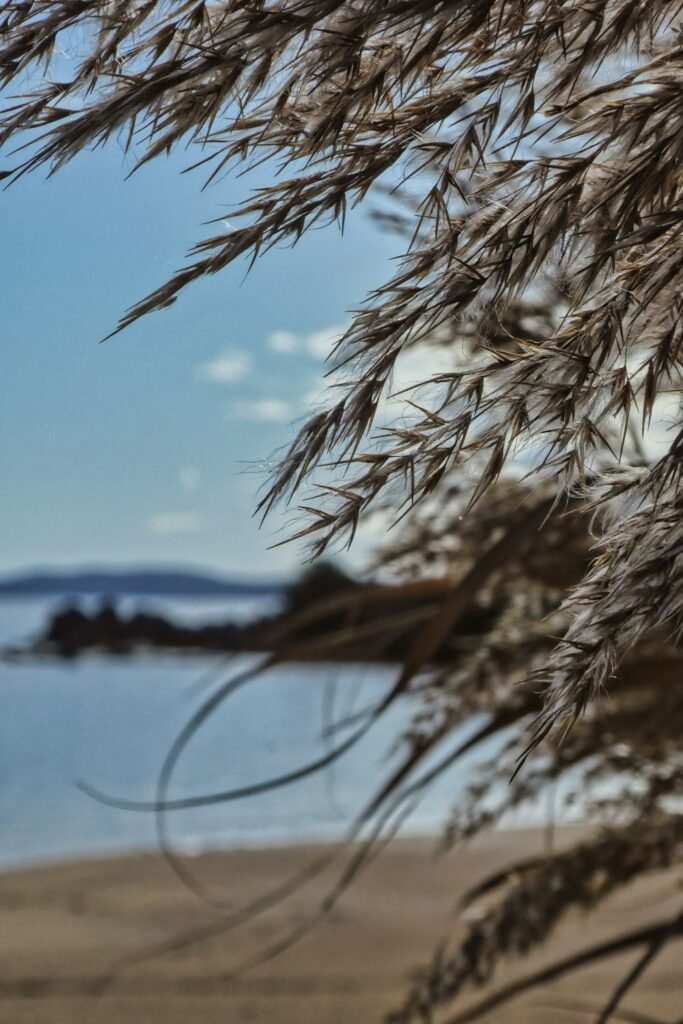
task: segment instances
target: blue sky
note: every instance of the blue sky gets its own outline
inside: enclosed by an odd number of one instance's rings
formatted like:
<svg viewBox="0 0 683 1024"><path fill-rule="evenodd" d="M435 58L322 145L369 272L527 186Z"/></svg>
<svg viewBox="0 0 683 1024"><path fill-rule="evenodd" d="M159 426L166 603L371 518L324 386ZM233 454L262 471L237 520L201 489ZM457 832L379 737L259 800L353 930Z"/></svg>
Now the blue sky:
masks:
<svg viewBox="0 0 683 1024"><path fill-rule="evenodd" d="M190 288L171 309L149 317L105 344L98 343L127 308L181 265L188 247L210 230L201 226L216 215L228 217L250 188L268 180L268 167L249 179L230 177L201 192L202 173L179 174L192 160L186 152L153 163L125 181L134 160L115 145L80 157L50 180L34 175L0 193L4 243L1 254L3 362L0 409L0 477L4 489L0 519L0 572L32 566L135 562L189 564L241 574L270 574L288 570L300 560L301 551L290 545L269 552L269 545L281 538L282 519L275 517L261 531L251 516L265 460L289 439L320 384L326 343L371 288L386 279L399 242L379 231L362 211L350 216L343 238L335 226L311 233L296 248L271 251L245 277L245 262Z"/></svg>

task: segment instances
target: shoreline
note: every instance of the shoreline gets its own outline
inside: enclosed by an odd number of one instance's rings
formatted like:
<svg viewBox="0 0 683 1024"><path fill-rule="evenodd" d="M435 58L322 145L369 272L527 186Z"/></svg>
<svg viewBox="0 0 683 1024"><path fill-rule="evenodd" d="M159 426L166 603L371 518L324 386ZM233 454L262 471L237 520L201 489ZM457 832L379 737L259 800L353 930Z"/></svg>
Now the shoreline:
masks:
<svg viewBox="0 0 683 1024"><path fill-rule="evenodd" d="M271 839L267 833L252 833L251 837L213 843L191 837L174 841L173 849L176 854L190 862L206 857L228 857L261 852L275 855L281 852L298 851L304 852L314 849L330 849L336 846L343 847L347 845L345 834L336 831L336 826L331 826L329 832L322 829L302 837L300 831L273 833ZM120 847L107 847L70 851L53 855L40 855L3 861L0 855L0 880L11 874L44 870L94 862L115 862L161 856L158 844ZM424 845L436 850L443 835L441 824L410 827L393 841L391 845ZM530 818L525 824L497 824L485 835L495 837L542 836L547 828L542 820ZM561 826L557 831L562 835L577 835L591 828L578 818ZM358 845L357 839L351 845Z"/></svg>
<svg viewBox="0 0 683 1024"><path fill-rule="evenodd" d="M428 963L436 944L445 934L462 935L464 925L454 915L458 898L471 885L510 860L543 852L543 830L518 828L490 834L456 852L434 858L434 842L424 838L399 838L361 875L334 909L291 949L234 979L228 976L237 965L277 943L310 919L337 877L342 863L313 879L308 887L232 932L222 934L224 917L277 887L332 850L330 844L309 844L203 853L184 862L205 891L225 904L222 910L208 906L182 884L166 862L155 853L93 858L15 869L0 875L0 1019L15 1024L67 1024L85 1017L100 1024L173 1024L253 1021L262 1024L336 1024L382 1020L384 1014L400 1004L413 970ZM511 976L666 913L661 903L664 880L660 874L610 900L589 922L576 912L561 926L548 949L499 973L500 980ZM658 959L629 1005L664 1019L680 1006L679 945ZM607 994L631 963L628 957L581 971L581 994L594 1003ZM564 1024L581 1019L576 1014L538 1009L538 998L551 992L546 990L510 1006L503 1018L511 1024ZM123 960L129 964L103 996L94 999L92 985ZM552 988L566 1000L577 991L574 977ZM185 946L180 940L189 933L205 938ZM165 954L146 960L147 951L164 948ZM572 836L565 831L557 838L563 843Z"/></svg>

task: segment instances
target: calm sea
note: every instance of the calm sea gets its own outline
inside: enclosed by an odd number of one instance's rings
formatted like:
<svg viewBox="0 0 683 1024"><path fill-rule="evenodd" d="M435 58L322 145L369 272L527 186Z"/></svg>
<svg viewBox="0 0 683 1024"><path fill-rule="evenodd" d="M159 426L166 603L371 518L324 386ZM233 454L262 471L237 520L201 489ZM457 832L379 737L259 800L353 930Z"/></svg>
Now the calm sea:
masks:
<svg viewBox="0 0 683 1024"><path fill-rule="evenodd" d="M158 771L171 741L215 685L250 662L242 657L229 663L216 657L145 656L128 660L92 655L72 663L49 660L0 663L0 865L9 866L69 857L156 847L154 815L113 809L84 794L76 785L79 779L114 795L134 799L153 799ZM379 701L396 676L393 668L309 665L278 668L244 688L213 715L185 753L173 783L172 796L184 796L248 785L295 769L329 751L329 727ZM333 766L291 786L227 804L171 814L170 821L173 840L187 852L221 846L269 845L339 837L397 759L396 740L414 710L405 703L377 723L370 734ZM39 633L55 600L0 601L0 645L27 639ZM265 610L268 602L184 602L161 599L147 604L182 621L204 621L251 616ZM407 824L408 832L434 831L457 796L457 780L445 779L431 792Z"/></svg>

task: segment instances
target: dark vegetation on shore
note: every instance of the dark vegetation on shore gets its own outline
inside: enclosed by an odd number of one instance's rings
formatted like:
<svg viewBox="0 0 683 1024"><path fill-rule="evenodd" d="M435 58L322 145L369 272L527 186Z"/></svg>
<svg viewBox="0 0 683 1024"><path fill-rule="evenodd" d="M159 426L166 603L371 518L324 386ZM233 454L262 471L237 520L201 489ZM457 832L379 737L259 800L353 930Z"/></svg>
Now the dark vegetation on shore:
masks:
<svg viewBox="0 0 683 1024"><path fill-rule="evenodd" d="M428 613L440 581L426 581L422 586L407 588L359 583L330 563L316 564L283 592L280 610L249 622L222 621L199 625L184 625L153 611L139 609L127 614L119 610L113 598L104 595L95 610L87 610L75 599L53 612L41 637L24 653L72 658L92 650L126 657L149 649L182 652L263 652L271 650L286 636L297 657L306 660L352 659L366 661L397 661L403 659L414 640L421 609ZM491 611L473 608L464 618L457 637L447 638L434 660L444 660L463 637L480 634L490 625ZM389 616L398 618L393 629L378 629Z"/></svg>

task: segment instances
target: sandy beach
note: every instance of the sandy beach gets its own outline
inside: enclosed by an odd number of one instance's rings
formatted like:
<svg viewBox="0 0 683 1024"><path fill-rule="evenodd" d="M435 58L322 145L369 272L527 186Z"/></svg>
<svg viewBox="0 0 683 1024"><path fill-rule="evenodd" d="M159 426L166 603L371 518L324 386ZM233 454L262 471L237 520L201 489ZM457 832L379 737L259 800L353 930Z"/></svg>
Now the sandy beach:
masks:
<svg viewBox="0 0 683 1024"><path fill-rule="evenodd" d="M333 911L293 948L236 978L229 976L235 967L307 921L335 878L335 870L328 871L305 890L229 934L219 934L225 915L270 891L319 857L323 848L290 848L205 855L184 862L210 899L220 902L224 910L209 906L180 882L167 863L153 855L73 863L7 873L0 878L0 1021L4 1024L70 1024L77 1021L137 1024L223 1024L235 1021L262 1024L344 1024L378 1021L400 1002L412 970L426 962L440 937L460 931L454 912L458 896L477 879L512 857L540 853L543 837L536 831L509 831L487 837L473 847L435 859L433 844L423 840L396 842L357 882ZM521 965L522 971L644 923L672 914L670 880L659 874L610 900L589 923L578 912L559 929L551 949ZM559 1009L554 1001L597 1005L635 958L633 953L595 966L521 1000L492 1019L518 1024L567 1024L593 1018L577 1009ZM629 1008L670 1020L683 1009L679 942L659 957L628 1001ZM145 956L189 932L204 934L204 941ZM97 983L122 961L127 962L104 993L94 991ZM497 977L508 981L520 968L510 967Z"/></svg>

